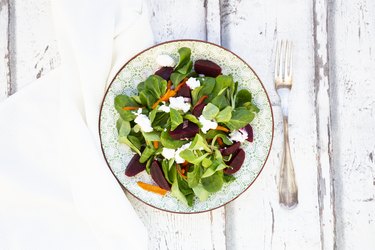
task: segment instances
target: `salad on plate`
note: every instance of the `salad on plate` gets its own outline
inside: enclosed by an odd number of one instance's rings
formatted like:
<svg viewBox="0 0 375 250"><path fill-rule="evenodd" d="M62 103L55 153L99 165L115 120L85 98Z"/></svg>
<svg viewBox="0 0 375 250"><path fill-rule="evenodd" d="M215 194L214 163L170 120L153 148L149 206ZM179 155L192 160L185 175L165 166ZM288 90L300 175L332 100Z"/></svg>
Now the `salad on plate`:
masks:
<svg viewBox="0 0 375 250"><path fill-rule="evenodd" d="M241 148L242 144L253 142L253 130L250 123L259 111L252 101L252 94L246 89L238 90L238 83L229 75L222 74L222 68L214 62L203 59L191 61L191 50L185 46L178 50L179 58L177 63L171 56L163 54L155 59L160 68L137 86L138 94L130 96L122 94L115 97L114 103L119 116L116 126L118 133L118 141L129 146L135 153L125 170L125 175L131 177L145 171L151 176L150 183L138 182L139 187L161 195L170 194L187 205L192 206L196 196L200 201L206 200L211 194L221 190L223 186L236 179L234 175L241 167L246 157L245 151Z"/></svg>

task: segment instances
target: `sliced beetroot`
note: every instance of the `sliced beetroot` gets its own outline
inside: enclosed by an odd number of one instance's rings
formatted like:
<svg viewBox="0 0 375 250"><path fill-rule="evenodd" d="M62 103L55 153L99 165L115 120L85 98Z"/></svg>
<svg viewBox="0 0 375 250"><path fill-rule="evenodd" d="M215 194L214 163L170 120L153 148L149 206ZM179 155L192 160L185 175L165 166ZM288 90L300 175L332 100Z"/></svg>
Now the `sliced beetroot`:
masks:
<svg viewBox="0 0 375 250"><path fill-rule="evenodd" d="M228 147L220 150L223 156L227 156L236 152L239 148L241 144L240 142L235 142L235 143Z"/></svg>
<svg viewBox="0 0 375 250"><path fill-rule="evenodd" d="M177 95L177 96L181 96L189 98L191 98L191 94L190 89L187 85L188 84L183 84L181 88L178 90Z"/></svg>
<svg viewBox="0 0 375 250"><path fill-rule="evenodd" d="M151 175L152 179L156 182L158 186L166 190L170 190L171 187L170 186L166 179L160 166L158 162L159 161L154 160L151 165L150 170Z"/></svg>
<svg viewBox="0 0 375 250"><path fill-rule="evenodd" d="M248 138L246 140L250 142L253 142L253 129L251 125L249 124L244 127L244 128L246 131L248 135Z"/></svg>
<svg viewBox="0 0 375 250"><path fill-rule="evenodd" d="M245 159L245 152L243 149L239 149L237 153L233 156L228 165L231 167L229 168L224 169L224 173L227 174L233 174L239 170L243 164L243 163Z"/></svg>
<svg viewBox="0 0 375 250"><path fill-rule="evenodd" d="M197 117L201 116L204 108L207 105L204 103L205 102L201 103L195 106L192 111L192 114Z"/></svg>
<svg viewBox="0 0 375 250"><path fill-rule="evenodd" d="M193 137L199 132L199 128L196 124L189 121L185 121L174 130L169 132L169 136L170 135L172 139L177 140L188 138L192 138Z"/></svg>
<svg viewBox="0 0 375 250"><path fill-rule="evenodd" d="M173 67L163 67L161 68L155 72L155 75L157 75L161 77L166 80L169 80L171 75L173 72Z"/></svg>
<svg viewBox="0 0 375 250"><path fill-rule="evenodd" d="M216 77L221 74L221 67L215 63L209 60L197 60L194 65L194 69L196 73L200 74L204 74L206 76Z"/></svg>
<svg viewBox="0 0 375 250"><path fill-rule="evenodd" d="M146 167L146 163L143 163L145 164L139 162L140 156L137 154L136 153L130 161L125 171L125 175L130 177L134 176L143 171L144 171Z"/></svg>

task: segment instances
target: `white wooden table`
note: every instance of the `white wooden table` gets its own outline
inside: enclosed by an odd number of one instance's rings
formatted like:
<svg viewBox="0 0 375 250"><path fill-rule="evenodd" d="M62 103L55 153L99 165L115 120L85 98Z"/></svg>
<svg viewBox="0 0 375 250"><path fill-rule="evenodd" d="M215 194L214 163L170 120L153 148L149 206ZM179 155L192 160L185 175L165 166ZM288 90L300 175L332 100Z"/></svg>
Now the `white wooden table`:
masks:
<svg viewBox="0 0 375 250"><path fill-rule="evenodd" d="M150 249L348 249L375 249L375 98L375 0L300 0L194 0L190 1L174 0L149 1L150 17L155 37L157 42L181 38L190 38L206 40L222 45L243 57L258 73L270 95L275 117L275 138L270 157L264 170L253 186L235 201L224 207L211 212L194 215L181 215L162 212L147 206L129 197L149 231ZM59 65L60 60L52 27L49 0L0 0L0 101L16 92ZM293 39L295 46L295 83L291 96L290 119L290 138L299 189L299 206L293 210L286 210L278 205L277 185L282 143L282 124L279 100L274 90L272 75L275 41L279 38Z"/></svg>

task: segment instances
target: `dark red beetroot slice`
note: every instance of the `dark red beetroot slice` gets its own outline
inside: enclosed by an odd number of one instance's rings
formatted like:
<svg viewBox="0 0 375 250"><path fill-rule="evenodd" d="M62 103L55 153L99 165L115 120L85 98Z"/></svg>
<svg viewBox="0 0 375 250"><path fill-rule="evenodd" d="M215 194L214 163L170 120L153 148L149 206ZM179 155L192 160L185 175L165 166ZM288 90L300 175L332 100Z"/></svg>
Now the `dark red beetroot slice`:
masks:
<svg viewBox="0 0 375 250"><path fill-rule="evenodd" d="M191 138L195 136L199 131L199 127L195 124L189 121L185 121L174 130L169 132L169 136L170 135L172 139L178 140L187 138Z"/></svg>
<svg viewBox="0 0 375 250"><path fill-rule="evenodd" d="M169 80L171 75L173 72L173 67L163 67L161 68L155 72L155 75L157 75L161 77L166 80Z"/></svg>
<svg viewBox="0 0 375 250"><path fill-rule="evenodd" d="M197 117L201 116L204 108L206 105L205 103L201 103L201 104L195 106L192 111L192 114Z"/></svg>
<svg viewBox="0 0 375 250"><path fill-rule="evenodd" d="M253 142L253 129L251 125L249 124L244 127L244 128L246 131L248 135L247 141L252 142Z"/></svg>
<svg viewBox="0 0 375 250"><path fill-rule="evenodd" d="M245 152L243 149L239 149L237 153L231 160L228 165L232 168L228 168L224 169L224 173L227 174L233 174L238 171L241 167L245 159Z"/></svg>
<svg viewBox="0 0 375 250"><path fill-rule="evenodd" d="M137 154L136 153L130 161L125 171L125 175L131 177L136 175L146 169L146 163L143 164L139 162L140 156Z"/></svg>
<svg viewBox="0 0 375 250"><path fill-rule="evenodd" d="M158 186L166 190L170 190L170 186L165 177L164 176L163 172L159 164L155 159L151 164L150 171L152 179L156 182Z"/></svg>
<svg viewBox="0 0 375 250"><path fill-rule="evenodd" d="M185 84L178 90L177 95L177 96L181 96L191 98L191 95L190 88Z"/></svg>
<svg viewBox="0 0 375 250"><path fill-rule="evenodd" d="M221 67L215 63L209 60L197 60L194 65L194 70L199 74L203 74L206 76L216 77L221 74Z"/></svg>
<svg viewBox="0 0 375 250"><path fill-rule="evenodd" d="M224 149L222 149L220 150L223 156L227 156L236 152L239 148L241 144L239 143L241 142L235 142L235 143L228 147Z"/></svg>

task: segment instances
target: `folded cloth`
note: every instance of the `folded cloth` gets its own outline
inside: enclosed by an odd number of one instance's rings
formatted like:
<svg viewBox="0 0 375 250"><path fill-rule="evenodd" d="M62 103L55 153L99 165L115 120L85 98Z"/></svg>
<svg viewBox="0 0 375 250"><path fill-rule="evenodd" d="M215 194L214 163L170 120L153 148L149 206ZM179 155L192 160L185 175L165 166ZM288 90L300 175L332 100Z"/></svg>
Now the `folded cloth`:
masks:
<svg viewBox="0 0 375 250"><path fill-rule="evenodd" d="M59 0L52 3L53 13L62 64L58 69L8 99L0 105L0 249L50 249L55 247L62 249L146 249L148 239L146 231L105 162L101 153L98 134L98 123L100 106L106 87L120 67L132 56L153 43L146 7L142 1L119 0L76 1L70 0Z"/></svg>

